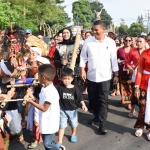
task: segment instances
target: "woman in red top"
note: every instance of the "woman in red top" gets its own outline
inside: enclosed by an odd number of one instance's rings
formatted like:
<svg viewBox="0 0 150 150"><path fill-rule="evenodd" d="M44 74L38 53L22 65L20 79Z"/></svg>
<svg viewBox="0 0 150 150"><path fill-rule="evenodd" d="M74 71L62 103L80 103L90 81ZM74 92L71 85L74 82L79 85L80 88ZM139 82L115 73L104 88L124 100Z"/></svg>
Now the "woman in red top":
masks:
<svg viewBox="0 0 150 150"><path fill-rule="evenodd" d="M145 49L146 41L145 36L139 36L137 39L137 44L136 42L137 48L131 50L129 53L125 63L126 66L129 70L130 74L132 74L131 80L132 84L132 91L131 102L131 106L132 108L130 114L129 112L129 117L133 117L134 116L133 112L134 114L134 105L137 104L137 99L134 95L134 85L136 76L137 68L139 60L141 54Z"/></svg>
<svg viewBox="0 0 150 150"><path fill-rule="evenodd" d="M119 75L120 79L119 82L121 91L122 101L123 104L129 104L131 95L132 94L131 83L129 73L127 69L125 67L125 61L131 49L132 49L130 45L131 45L132 40L131 37L127 36L126 36L124 40L124 47L118 49L117 54L119 66ZM129 110L130 109L130 105L128 105Z"/></svg>
<svg viewBox="0 0 150 150"><path fill-rule="evenodd" d="M139 99L138 104L139 102L139 112L137 120L134 126L134 128L137 128L135 135L138 137L142 136L143 130L145 125L147 130L148 130L148 134L147 135L149 141L150 139L150 94L150 74L150 49L147 50L146 50L142 53L139 61L137 73L135 83L135 96Z"/></svg>
<svg viewBox="0 0 150 150"><path fill-rule="evenodd" d="M55 35L54 38L55 43L50 47L48 56L49 56L51 60L51 64L56 68L56 75L53 82L55 85L59 83L57 73L57 67L55 63L55 59L54 61L56 52L56 46L59 42L58 37L58 35Z"/></svg>

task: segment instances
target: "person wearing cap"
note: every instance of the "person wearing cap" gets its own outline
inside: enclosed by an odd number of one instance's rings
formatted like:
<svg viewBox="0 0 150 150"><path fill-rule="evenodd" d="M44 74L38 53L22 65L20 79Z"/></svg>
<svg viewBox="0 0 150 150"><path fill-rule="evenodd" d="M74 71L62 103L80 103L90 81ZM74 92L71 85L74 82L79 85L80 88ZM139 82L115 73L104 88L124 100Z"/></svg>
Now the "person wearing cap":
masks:
<svg viewBox="0 0 150 150"><path fill-rule="evenodd" d="M26 29L28 30L25 30L26 38L26 44L29 46L36 46L32 44L36 43L34 42L38 42L39 38L38 40L38 37L34 36L33 34L32 36L32 31L30 29Z"/></svg>

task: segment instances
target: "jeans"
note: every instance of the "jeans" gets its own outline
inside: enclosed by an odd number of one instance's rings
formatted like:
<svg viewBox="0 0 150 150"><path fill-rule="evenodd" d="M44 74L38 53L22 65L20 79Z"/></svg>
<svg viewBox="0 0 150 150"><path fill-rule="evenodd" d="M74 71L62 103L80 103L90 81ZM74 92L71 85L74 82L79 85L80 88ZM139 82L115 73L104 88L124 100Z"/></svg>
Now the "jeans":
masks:
<svg viewBox="0 0 150 150"><path fill-rule="evenodd" d="M54 137L55 137L55 133L53 134L42 134L43 143L45 148L45 150L59 150L59 149L53 141Z"/></svg>
<svg viewBox="0 0 150 150"><path fill-rule="evenodd" d="M65 110L62 108L60 108L60 129L65 129L67 126L67 121L72 128L76 128L78 124L78 114L77 110Z"/></svg>

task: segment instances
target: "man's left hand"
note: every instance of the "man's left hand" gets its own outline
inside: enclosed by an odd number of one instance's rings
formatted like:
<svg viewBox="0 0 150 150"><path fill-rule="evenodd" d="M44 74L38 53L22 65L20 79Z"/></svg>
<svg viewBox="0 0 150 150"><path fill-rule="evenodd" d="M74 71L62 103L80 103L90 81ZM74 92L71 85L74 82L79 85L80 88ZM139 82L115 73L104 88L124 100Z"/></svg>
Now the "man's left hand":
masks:
<svg viewBox="0 0 150 150"><path fill-rule="evenodd" d="M119 82L119 78L115 76L113 79L113 83L116 84Z"/></svg>

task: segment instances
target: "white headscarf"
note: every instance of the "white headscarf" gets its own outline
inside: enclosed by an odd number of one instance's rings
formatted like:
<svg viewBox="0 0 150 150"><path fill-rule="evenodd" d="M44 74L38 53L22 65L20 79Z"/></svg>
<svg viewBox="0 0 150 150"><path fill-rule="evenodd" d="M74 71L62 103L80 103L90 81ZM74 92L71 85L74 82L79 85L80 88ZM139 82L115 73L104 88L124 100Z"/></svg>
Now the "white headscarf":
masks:
<svg viewBox="0 0 150 150"><path fill-rule="evenodd" d="M37 56L36 61L41 62L43 64L50 64L50 62L47 58L39 56Z"/></svg>
<svg viewBox="0 0 150 150"><path fill-rule="evenodd" d="M42 50L40 48L36 47L30 47L30 50L36 52L41 56L42 52Z"/></svg>
<svg viewBox="0 0 150 150"><path fill-rule="evenodd" d="M8 69L4 62L4 60L1 60L0 65L1 68L5 74L11 76L12 74Z"/></svg>

